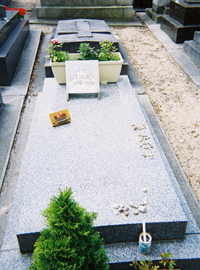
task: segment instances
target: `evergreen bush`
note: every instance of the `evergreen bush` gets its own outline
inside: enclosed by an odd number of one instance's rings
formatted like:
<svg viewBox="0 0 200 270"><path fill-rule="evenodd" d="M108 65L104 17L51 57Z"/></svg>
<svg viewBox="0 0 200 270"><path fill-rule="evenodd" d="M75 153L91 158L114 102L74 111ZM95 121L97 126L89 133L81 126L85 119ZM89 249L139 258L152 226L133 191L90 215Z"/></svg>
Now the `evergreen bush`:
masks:
<svg viewBox="0 0 200 270"><path fill-rule="evenodd" d="M97 214L95 213L89 213L73 199L71 188L61 191L60 189L58 197L54 196L51 200L49 205L43 213L47 227L41 231L41 235L35 243L35 249L33 255L33 262L29 269L34 270L61 270L65 269L70 270L76 270L80 269L85 270L105 270L109 269L108 260L106 253L103 247L103 242L99 237L99 233L94 231L93 224L95 218L96 220Z"/></svg>

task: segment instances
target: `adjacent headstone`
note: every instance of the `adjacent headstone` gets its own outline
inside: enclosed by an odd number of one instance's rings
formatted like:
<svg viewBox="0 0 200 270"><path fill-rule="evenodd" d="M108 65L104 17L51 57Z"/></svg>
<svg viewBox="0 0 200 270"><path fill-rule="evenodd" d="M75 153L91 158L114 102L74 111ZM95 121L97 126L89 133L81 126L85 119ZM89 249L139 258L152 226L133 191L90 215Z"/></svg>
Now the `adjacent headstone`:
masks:
<svg viewBox="0 0 200 270"><path fill-rule="evenodd" d="M99 71L98 60L87 60L85 61L81 60L79 61L67 61L65 62L66 72L66 83L67 97L67 101L69 98L69 94L79 94L94 93L98 93L98 99L100 98L99 81Z"/></svg>
<svg viewBox="0 0 200 270"><path fill-rule="evenodd" d="M186 40L192 40L194 36L195 31L200 31L200 0L181 0L177 1L175 0L171 0L170 2L170 6L169 15L164 15L162 19L161 25L161 29L166 32L173 41L177 43L182 43Z"/></svg>
<svg viewBox="0 0 200 270"><path fill-rule="evenodd" d="M145 11L147 15L157 23L160 23L162 19L162 15L164 14L168 14L169 10L169 8L170 0L153 0L152 8L147 8Z"/></svg>
<svg viewBox="0 0 200 270"><path fill-rule="evenodd" d="M40 5L36 7L36 12L38 19L62 20L71 19L83 18L96 19L102 19L112 21L133 21L132 12L133 14L132 0L90 0L85 1L81 0L72 1L70 0L56 0L52 1L46 0L41 0Z"/></svg>
<svg viewBox="0 0 200 270"><path fill-rule="evenodd" d="M194 39L189 41L185 41L183 45L183 50L192 61L200 68L200 31L196 31L198 32L195 32Z"/></svg>
<svg viewBox="0 0 200 270"><path fill-rule="evenodd" d="M21 20L20 15L18 11L14 11L6 10L6 12L4 7L0 7L0 12L2 19L0 19L0 85L5 86L10 85L17 67L24 45L29 33L29 25L28 20Z"/></svg>

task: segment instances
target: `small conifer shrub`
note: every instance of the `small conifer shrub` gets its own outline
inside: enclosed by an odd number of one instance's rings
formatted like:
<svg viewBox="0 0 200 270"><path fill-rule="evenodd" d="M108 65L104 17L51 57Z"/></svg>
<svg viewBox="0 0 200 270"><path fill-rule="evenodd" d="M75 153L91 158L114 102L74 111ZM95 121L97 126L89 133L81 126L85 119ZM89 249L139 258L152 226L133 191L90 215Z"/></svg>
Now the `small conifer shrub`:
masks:
<svg viewBox="0 0 200 270"><path fill-rule="evenodd" d="M42 230L41 235L35 243L35 249L33 255L33 262L29 269L34 270L61 270L65 269L70 270L105 270L109 269L108 260L105 250L103 247L103 242L99 237L99 233L94 231L93 224L94 220L97 216L97 214L88 212L73 199L71 188L61 191L60 189L58 197L54 196L51 200L49 205L43 213L47 227Z"/></svg>

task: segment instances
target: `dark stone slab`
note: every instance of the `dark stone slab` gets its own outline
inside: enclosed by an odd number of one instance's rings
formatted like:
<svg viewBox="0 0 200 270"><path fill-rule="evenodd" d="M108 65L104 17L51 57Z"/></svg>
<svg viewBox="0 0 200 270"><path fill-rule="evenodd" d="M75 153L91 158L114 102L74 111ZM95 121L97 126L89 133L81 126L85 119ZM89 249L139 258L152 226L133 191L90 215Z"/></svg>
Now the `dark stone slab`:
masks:
<svg viewBox="0 0 200 270"><path fill-rule="evenodd" d="M0 5L8 6L7 5L12 1L10 0L0 0Z"/></svg>
<svg viewBox="0 0 200 270"><path fill-rule="evenodd" d="M3 45L10 35L20 21L20 15L18 11L6 11L6 19L2 20L0 20L0 48Z"/></svg>
<svg viewBox="0 0 200 270"><path fill-rule="evenodd" d="M0 5L0 20L4 19L6 16L6 11L4 6L2 5Z"/></svg>
<svg viewBox="0 0 200 270"><path fill-rule="evenodd" d="M109 39L117 49L118 47L118 41L115 37L111 32L109 27L104 20L82 19L79 19L75 20L63 20L59 21L54 35L53 38L58 40L60 42L58 43L63 43L63 48L65 51L72 52L76 52L79 48L80 43L85 42L89 43L91 47L99 48L99 42L106 40L104 39Z"/></svg>
<svg viewBox="0 0 200 270"><path fill-rule="evenodd" d="M40 236L40 232L34 232L36 233L22 234L18 234L17 237L18 242L20 251L22 254L25 253L33 252L34 248L34 245L36 241L39 237Z"/></svg>
<svg viewBox="0 0 200 270"><path fill-rule="evenodd" d="M170 14L169 12L170 17L177 21L183 25L200 25L200 4L199 2L191 3L187 3L183 0L171 0L170 5Z"/></svg>
<svg viewBox="0 0 200 270"><path fill-rule="evenodd" d="M1 46L0 51L0 68L1 72L0 81L0 85L10 85L16 69L24 46L29 33L29 25L28 20L21 20L16 27L12 33L3 45Z"/></svg>
<svg viewBox="0 0 200 270"><path fill-rule="evenodd" d="M184 26L180 23L173 19L169 16L167 15L163 15L162 18L161 25L161 29L168 34L169 37L176 43L182 43L186 40L192 40L194 36L195 31L200 31L200 24L198 25Z"/></svg>

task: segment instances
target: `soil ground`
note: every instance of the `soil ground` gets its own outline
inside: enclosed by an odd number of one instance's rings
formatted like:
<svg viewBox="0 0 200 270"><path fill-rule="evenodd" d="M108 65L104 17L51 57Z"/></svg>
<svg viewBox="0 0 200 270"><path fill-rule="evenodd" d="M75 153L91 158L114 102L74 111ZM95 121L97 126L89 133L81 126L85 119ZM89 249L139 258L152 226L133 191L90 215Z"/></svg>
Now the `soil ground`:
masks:
<svg viewBox="0 0 200 270"><path fill-rule="evenodd" d="M197 198L200 202L200 113L200 90L189 79L182 70L171 57L169 53L147 27L127 27L123 28L112 28L112 32L119 35L120 39L124 46L139 77L164 130L189 182ZM36 4L37 0L12 0L8 7L19 8L24 8L28 11L26 17L29 17L31 12ZM31 28L37 28L41 29L46 33L51 33L52 26L42 25L31 25Z"/></svg>

